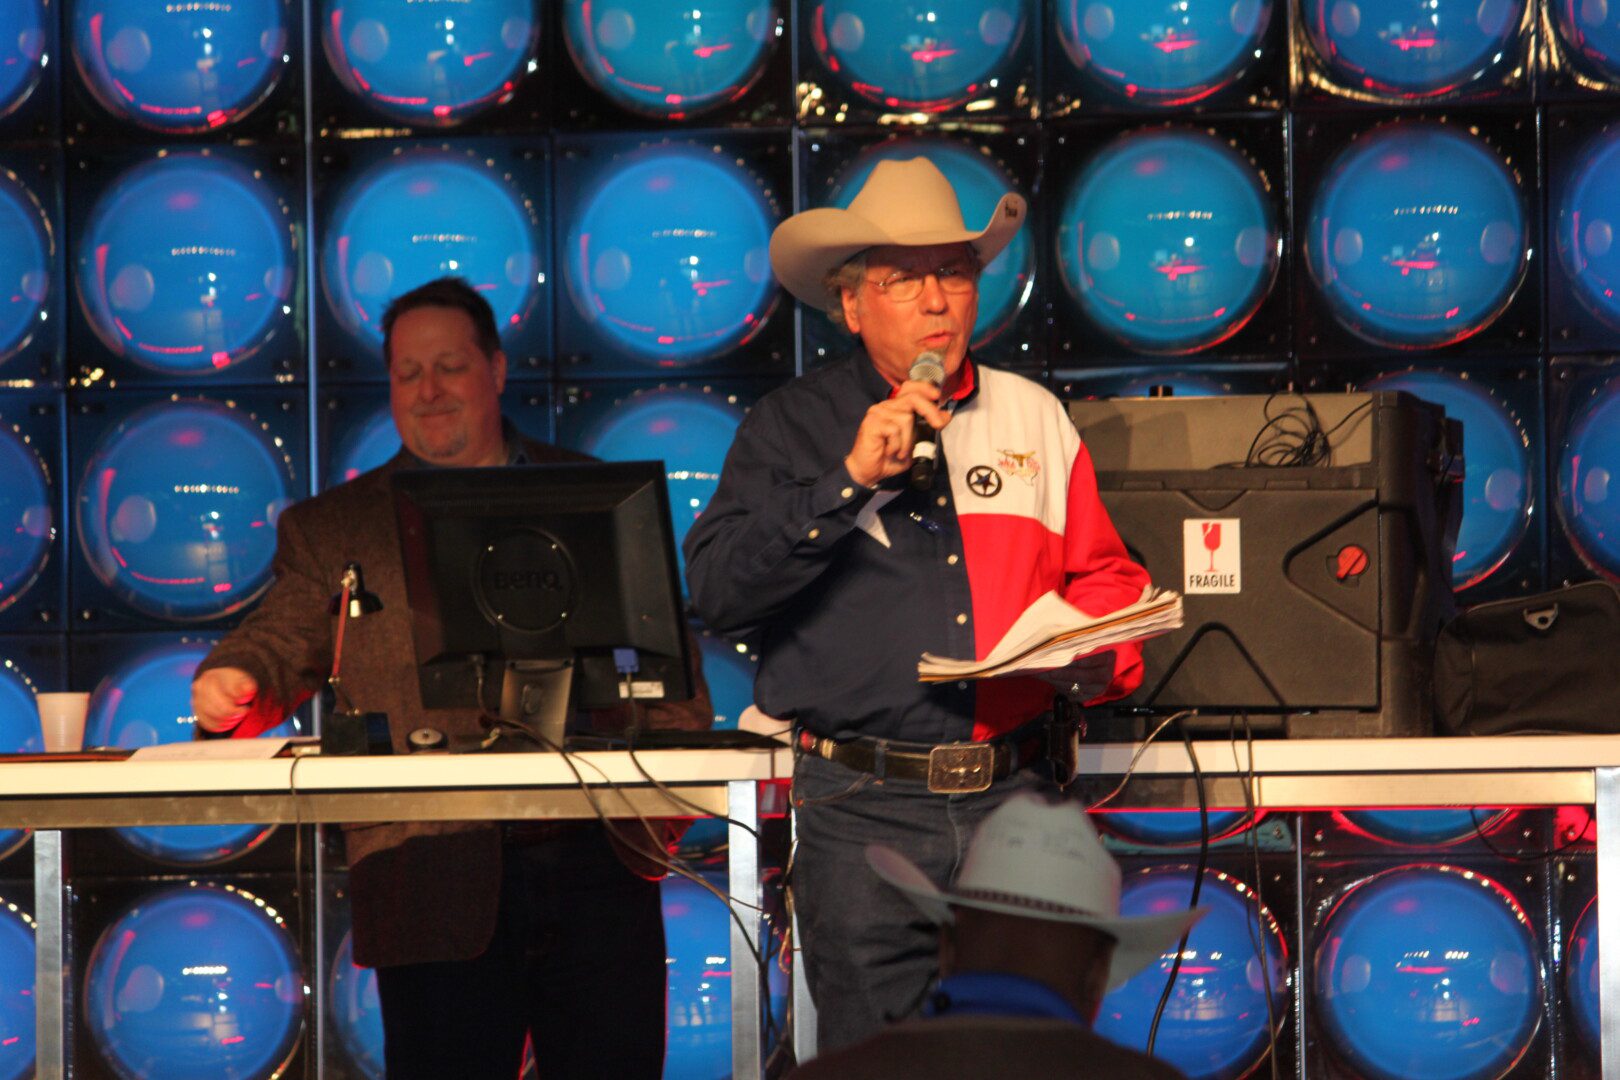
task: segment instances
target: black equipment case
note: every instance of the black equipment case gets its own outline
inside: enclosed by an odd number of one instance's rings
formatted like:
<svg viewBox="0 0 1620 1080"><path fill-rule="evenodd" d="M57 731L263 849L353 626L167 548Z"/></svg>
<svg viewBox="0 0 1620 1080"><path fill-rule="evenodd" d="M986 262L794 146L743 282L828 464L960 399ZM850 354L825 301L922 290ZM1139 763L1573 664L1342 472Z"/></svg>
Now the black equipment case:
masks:
<svg viewBox="0 0 1620 1080"><path fill-rule="evenodd" d="M1184 592L1185 626L1145 644L1146 681L1129 699L1086 712L1088 740L1140 740L1166 712L1197 709L1188 727L1195 734L1224 736L1246 718L1253 733L1306 737L1418 736L1434 733L1431 680L1436 633L1454 612L1450 570L1461 506L1462 428L1439 408L1401 392L1072 401L1068 407L1094 462L1102 500L1133 557L1147 567L1155 583ZM1244 464L1292 441L1316 452L1280 455L1319 463L1278 467Z"/></svg>

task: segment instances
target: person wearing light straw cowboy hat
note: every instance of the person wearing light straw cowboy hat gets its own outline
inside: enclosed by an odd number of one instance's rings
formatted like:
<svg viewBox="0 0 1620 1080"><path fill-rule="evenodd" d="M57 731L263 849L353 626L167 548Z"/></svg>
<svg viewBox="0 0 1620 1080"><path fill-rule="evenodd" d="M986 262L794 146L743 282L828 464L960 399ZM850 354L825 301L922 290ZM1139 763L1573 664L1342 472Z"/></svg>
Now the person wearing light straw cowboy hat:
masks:
<svg viewBox="0 0 1620 1080"><path fill-rule="evenodd" d="M865 853L873 871L913 904L926 920L941 927L941 979L921 1018L896 1025L867 1039L817 1059L792 1074L793 1080L864 1080L868 1078L924 1077L930 1080L989 1077L1163 1080L1183 1075L1162 1062L1104 1040L1090 1031L1105 994L1175 950L1179 939L1204 915L1206 908L1127 918L1119 914L1121 875L1077 801L1021 793L1004 802L979 828L952 887L939 888L910 860L892 848L871 844Z"/></svg>
<svg viewBox="0 0 1620 1080"><path fill-rule="evenodd" d="M970 353L980 270L1004 249L1028 216L1020 194L1004 194L987 222L969 228L949 180L926 158L879 162L846 209L814 208L783 221L770 240L771 265L782 286L804 303L823 310L854 337L849 356L811 371L760 399L740 424L714 496L684 541L693 607L712 630L750 640L759 656L754 699L759 711L794 724L796 846L790 884L822 1053L858 1040L919 1009L937 965L937 932L867 866L863 849L874 842L902 850L932 881L949 881L975 827L1011 793L1063 775L1073 730L1054 720L1054 685L1033 677L923 684L916 673L920 654L982 658L1033 600L1054 589L1081 610L1098 616L1138 600L1149 579L1129 558L1099 499L1090 459L1060 401L1031 380L978 362ZM1055 679L1075 703L1125 696L1141 682L1140 650L1124 646L1078 660Z"/></svg>

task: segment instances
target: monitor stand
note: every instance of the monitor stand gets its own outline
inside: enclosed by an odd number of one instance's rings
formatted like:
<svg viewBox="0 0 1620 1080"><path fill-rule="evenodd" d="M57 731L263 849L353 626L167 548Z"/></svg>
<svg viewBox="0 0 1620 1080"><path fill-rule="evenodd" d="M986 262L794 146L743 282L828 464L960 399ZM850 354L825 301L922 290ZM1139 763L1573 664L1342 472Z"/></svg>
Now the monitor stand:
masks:
<svg viewBox="0 0 1620 1080"><path fill-rule="evenodd" d="M519 660L505 662L499 713L501 725L486 749L500 751L559 751L563 748L570 711L570 699L574 666L572 660ZM526 732L535 738L525 738L522 732Z"/></svg>

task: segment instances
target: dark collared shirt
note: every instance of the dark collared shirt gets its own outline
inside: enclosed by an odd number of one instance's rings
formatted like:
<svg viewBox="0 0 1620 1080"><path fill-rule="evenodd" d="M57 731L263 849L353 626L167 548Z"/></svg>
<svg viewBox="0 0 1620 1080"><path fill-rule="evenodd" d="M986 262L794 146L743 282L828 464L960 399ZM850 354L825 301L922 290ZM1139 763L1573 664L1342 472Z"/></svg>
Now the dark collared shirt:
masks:
<svg viewBox="0 0 1620 1080"><path fill-rule="evenodd" d="M739 426L716 493L684 542L693 605L711 628L734 636L755 635L760 658L754 701L761 710L824 736L856 734L928 743L980 738L1010 730L1050 706L1051 688L1029 679L997 680L981 690L972 683L919 684L916 665L922 652L962 658L983 656L1030 601L1049 588L1091 598L1097 615L1137 599L1147 576L1128 560L1096 497L1090 467L1061 405L1050 394L1019 377L978 366L967 369L931 491L915 492L899 475L872 492L853 480L842 462L868 409L892 393L862 349L848 359L811 372L761 399ZM1122 693L1140 665L1132 651L1120 666ZM995 491L970 486L986 467L998 473ZM1067 478L1081 464L1087 483L1071 488Z"/></svg>

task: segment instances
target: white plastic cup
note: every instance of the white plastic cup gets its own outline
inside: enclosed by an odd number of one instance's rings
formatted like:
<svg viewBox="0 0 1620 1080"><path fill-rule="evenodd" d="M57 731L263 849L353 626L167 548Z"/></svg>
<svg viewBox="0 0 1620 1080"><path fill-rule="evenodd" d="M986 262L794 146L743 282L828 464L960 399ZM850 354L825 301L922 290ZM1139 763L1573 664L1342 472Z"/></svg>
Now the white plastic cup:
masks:
<svg viewBox="0 0 1620 1080"><path fill-rule="evenodd" d="M36 694L45 751L49 753L60 752L75 752L83 749L85 727L90 694L81 692L50 692Z"/></svg>

